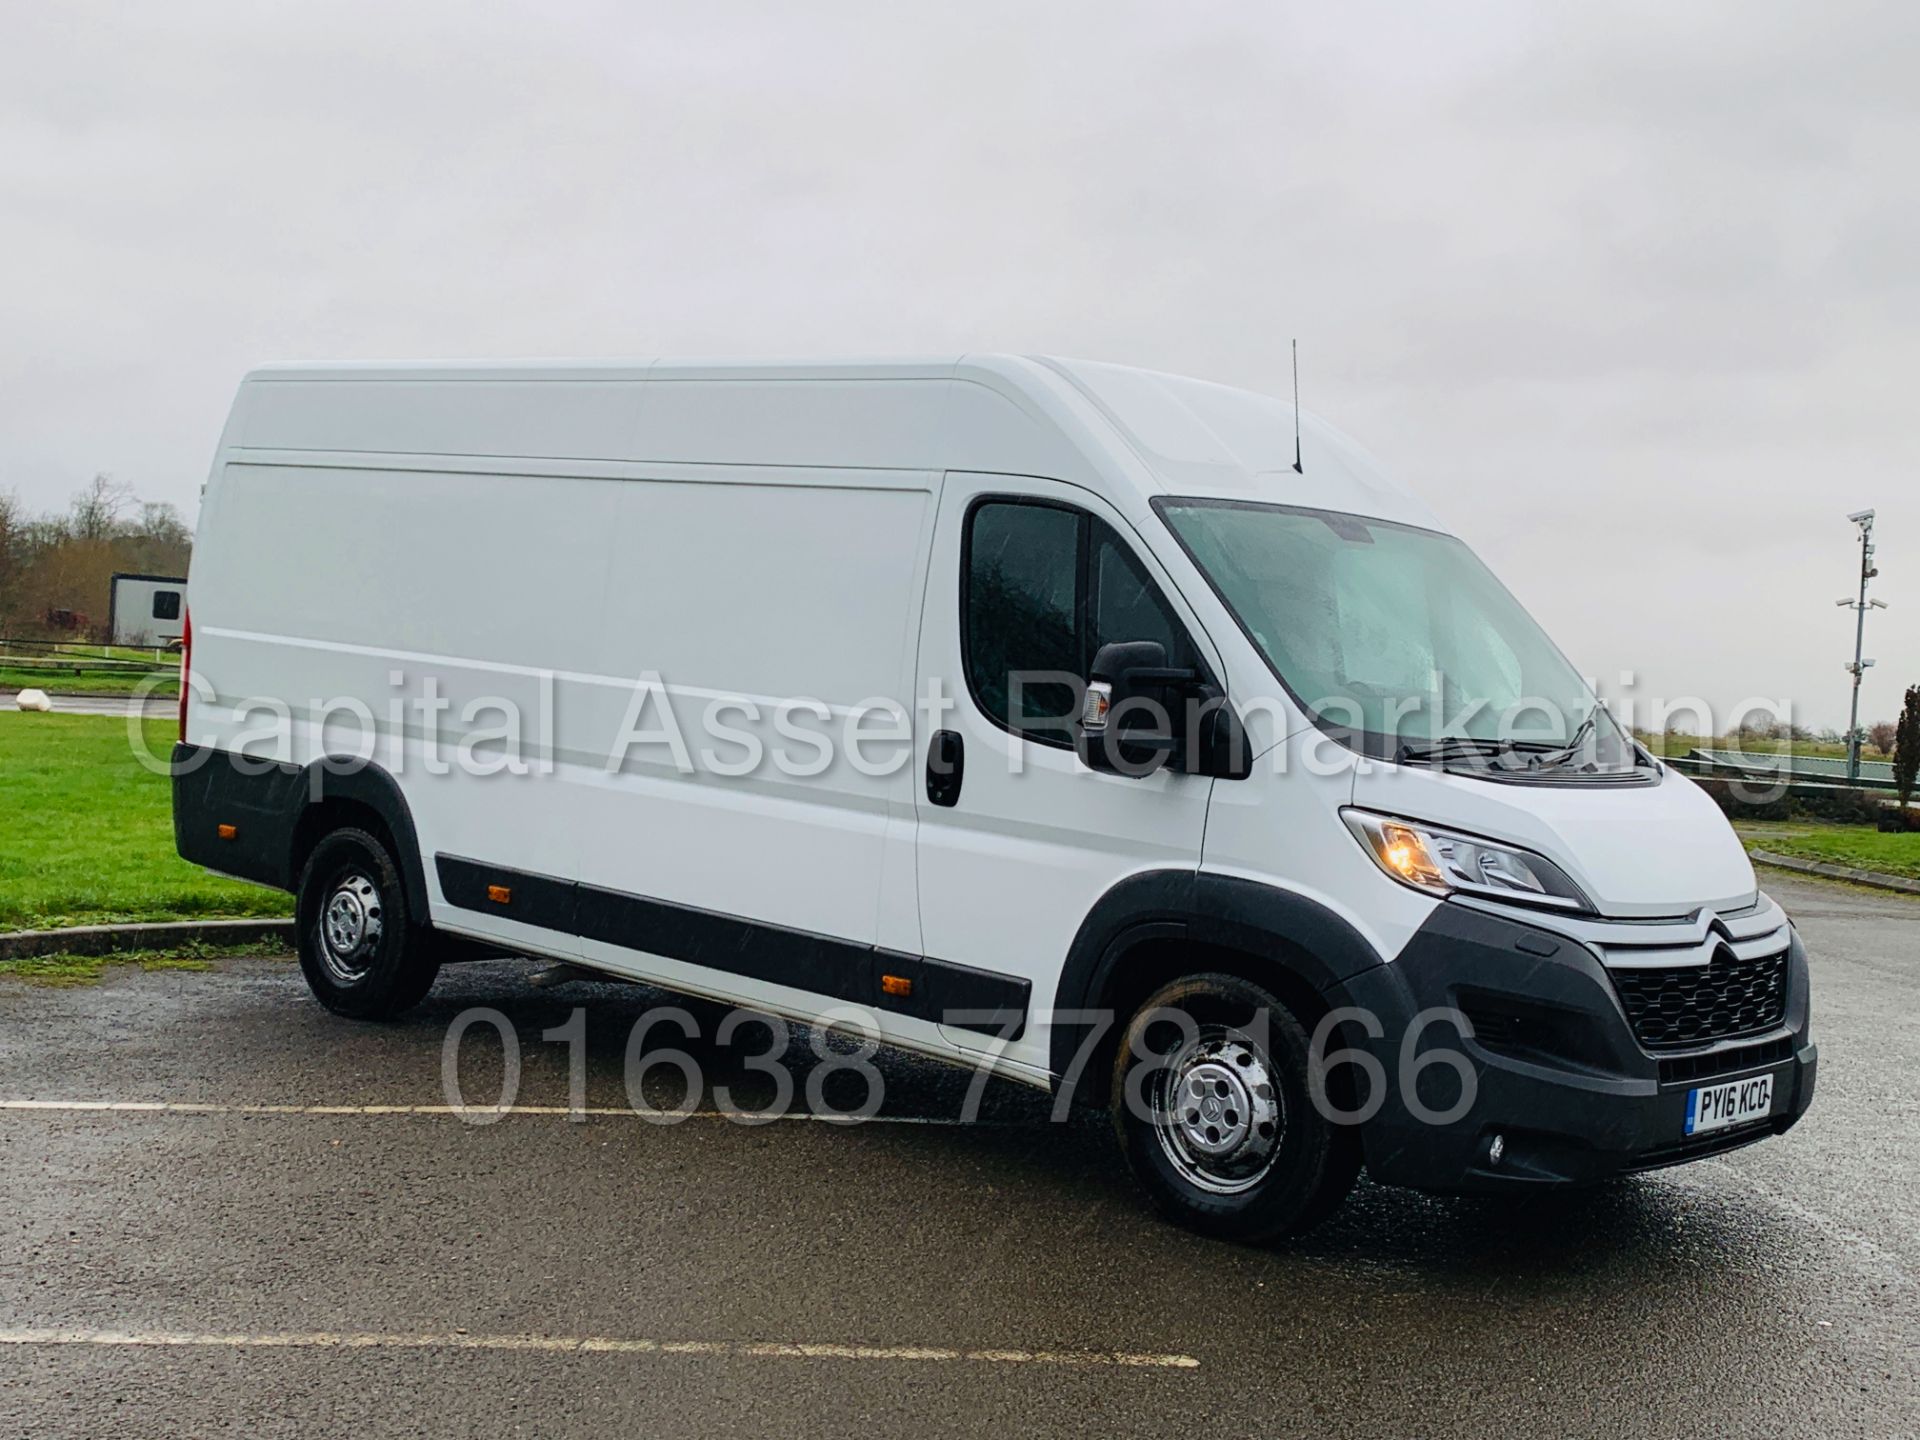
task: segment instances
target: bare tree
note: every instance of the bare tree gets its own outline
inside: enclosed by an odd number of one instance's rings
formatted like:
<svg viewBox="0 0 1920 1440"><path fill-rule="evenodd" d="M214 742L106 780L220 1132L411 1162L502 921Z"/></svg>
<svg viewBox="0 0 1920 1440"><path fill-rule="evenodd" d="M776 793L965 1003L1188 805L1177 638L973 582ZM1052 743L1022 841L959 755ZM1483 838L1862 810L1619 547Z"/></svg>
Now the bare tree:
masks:
<svg viewBox="0 0 1920 1440"><path fill-rule="evenodd" d="M1883 721L1871 725L1866 732L1868 741L1883 756L1890 756L1893 752L1897 736L1897 723L1890 721Z"/></svg>
<svg viewBox="0 0 1920 1440"><path fill-rule="evenodd" d="M173 505L145 501L140 506L137 520L120 528L118 547L130 568L150 573L184 574L192 546L192 533Z"/></svg>
<svg viewBox="0 0 1920 1440"><path fill-rule="evenodd" d="M169 503L153 502L142 502L133 533L140 539L162 546L185 546L191 544L191 533L175 506Z"/></svg>
<svg viewBox="0 0 1920 1440"><path fill-rule="evenodd" d="M18 603L18 583L25 560L26 537L24 512L16 492L0 492L0 633L7 632Z"/></svg>
<svg viewBox="0 0 1920 1440"><path fill-rule="evenodd" d="M122 515L134 498L133 487L123 482L115 481L109 472L98 472L86 488L73 499L71 510L72 533L78 540L101 541L113 538Z"/></svg>

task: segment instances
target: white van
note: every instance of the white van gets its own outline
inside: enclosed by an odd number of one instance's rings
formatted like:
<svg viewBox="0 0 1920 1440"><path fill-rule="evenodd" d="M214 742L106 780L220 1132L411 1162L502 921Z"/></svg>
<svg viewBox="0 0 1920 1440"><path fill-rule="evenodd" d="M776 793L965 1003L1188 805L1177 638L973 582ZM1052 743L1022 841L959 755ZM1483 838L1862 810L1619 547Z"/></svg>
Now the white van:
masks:
<svg viewBox="0 0 1920 1440"><path fill-rule="evenodd" d="M808 1022L863 1008L892 1043L1109 1108L1134 1173L1165 1213L1204 1232L1253 1240L1304 1228L1339 1203L1363 1163L1377 1181L1445 1192L1580 1183L1696 1158L1786 1130L1809 1106L1815 1078L1804 949L1711 800L1630 740L1529 616L1429 509L1333 429L1265 397L1161 374L1049 358L975 357L911 363L422 365L260 370L243 382L214 464L199 527L174 797L178 851L192 862L295 892L301 962L316 997L340 1014L379 1018L418 1002L443 961L479 943Z"/></svg>

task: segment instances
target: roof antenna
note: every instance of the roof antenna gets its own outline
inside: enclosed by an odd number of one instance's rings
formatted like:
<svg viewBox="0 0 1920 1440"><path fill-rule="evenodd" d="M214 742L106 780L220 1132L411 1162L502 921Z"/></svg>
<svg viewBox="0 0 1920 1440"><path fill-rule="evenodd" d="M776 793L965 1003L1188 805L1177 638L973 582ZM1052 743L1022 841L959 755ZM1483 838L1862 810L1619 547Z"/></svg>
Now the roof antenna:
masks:
<svg viewBox="0 0 1920 1440"><path fill-rule="evenodd" d="M1295 406L1296 456L1293 467L1296 473L1304 474L1301 451L1299 397L1298 352L1297 337L1292 342L1294 397Z"/></svg>

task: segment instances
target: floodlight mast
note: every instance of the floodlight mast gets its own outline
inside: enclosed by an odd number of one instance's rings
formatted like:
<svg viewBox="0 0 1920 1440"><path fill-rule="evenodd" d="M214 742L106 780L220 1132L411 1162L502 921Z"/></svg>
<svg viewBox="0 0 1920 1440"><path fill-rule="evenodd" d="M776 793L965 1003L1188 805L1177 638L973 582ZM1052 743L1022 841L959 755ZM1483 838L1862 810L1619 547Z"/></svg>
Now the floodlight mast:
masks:
<svg viewBox="0 0 1920 1440"><path fill-rule="evenodd" d="M1856 610L1856 646L1854 660L1846 668L1852 676L1852 693L1848 745L1847 777L1850 782L1858 782L1860 761L1859 696L1864 670L1872 665L1874 661L1863 659L1864 619L1869 608L1886 608L1885 602L1867 599L1868 584L1879 572L1871 561L1876 549L1872 542L1875 510L1867 509L1850 514L1847 518L1859 528L1861 548L1859 591L1857 600L1840 600L1838 604Z"/></svg>

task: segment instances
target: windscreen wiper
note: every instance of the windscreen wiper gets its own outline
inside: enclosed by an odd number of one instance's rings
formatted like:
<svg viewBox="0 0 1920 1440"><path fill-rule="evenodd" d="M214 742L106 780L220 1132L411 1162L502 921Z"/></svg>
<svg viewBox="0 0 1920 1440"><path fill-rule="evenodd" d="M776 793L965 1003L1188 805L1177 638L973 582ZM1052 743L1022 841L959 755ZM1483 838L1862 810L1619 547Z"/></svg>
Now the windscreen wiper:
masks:
<svg viewBox="0 0 1920 1440"><path fill-rule="evenodd" d="M1482 739L1463 735L1444 736L1428 747L1403 743L1396 755L1396 763L1406 764L1441 763L1454 759L1490 760L1515 755L1517 748L1514 742Z"/></svg>
<svg viewBox="0 0 1920 1440"><path fill-rule="evenodd" d="M1566 744L1534 759L1531 763L1539 768L1562 768L1570 765L1578 758L1581 745L1597 728L1597 718L1602 707L1598 702L1589 711Z"/></svg>

